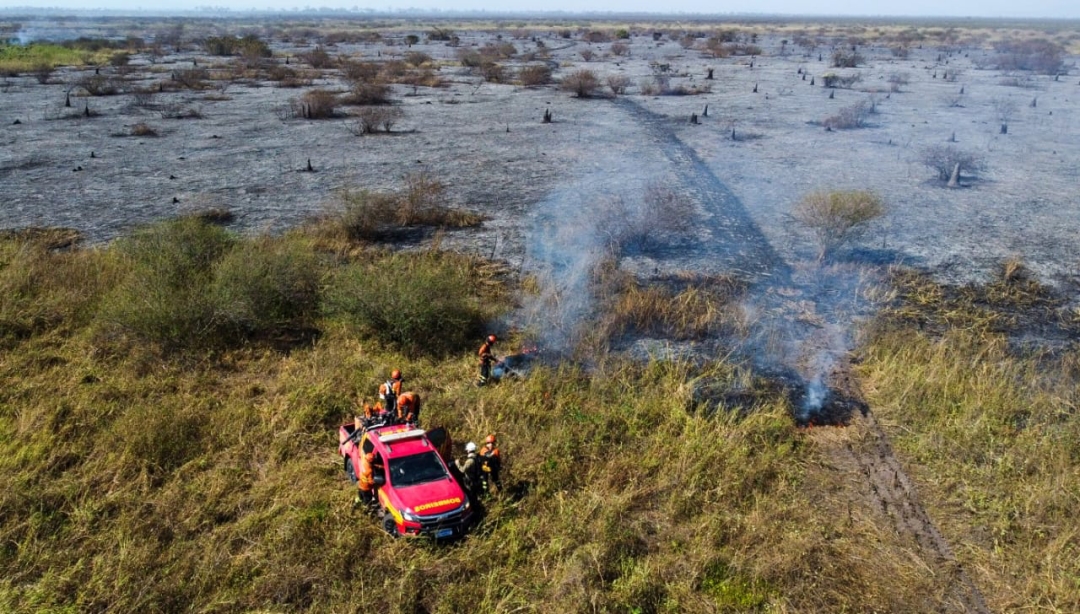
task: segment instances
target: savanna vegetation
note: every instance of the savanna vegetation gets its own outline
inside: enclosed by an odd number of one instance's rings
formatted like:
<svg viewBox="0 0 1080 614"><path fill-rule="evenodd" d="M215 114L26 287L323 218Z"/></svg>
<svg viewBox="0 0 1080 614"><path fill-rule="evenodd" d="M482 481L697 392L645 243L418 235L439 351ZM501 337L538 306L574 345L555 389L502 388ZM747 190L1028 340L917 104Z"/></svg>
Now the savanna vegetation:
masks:
<svg viewBox="0 0 1080 614"><path fill-rule="evenodd" d="M493 264L432 249L396 254L355 242L347 233L309 227L276 237L241 238L197 217L156 224L103 248L63 248L73 237L57 233L20 233L0 242L0 378L0 608L9 611L313 611L430 612L540 610L672 612L751 611L927 611L946 598L951 578L929 573L888 518L849 491L853 475L836 466L819 433L795 427L784 391L729 363L636 362L600 353L588 368L566 364L539 367L526 380L475 389L472 345L488 322L513 305L514 282ZM997 328L951 330L957 305L971 305L972 314L1034 306L1060 315L1066 328L1080 321L1014 265L996 285L961 290L942 288L915 276L898 276L899 296L864 346L861 370L869 396L924 492L928 507L994 609L1041 603L1066 612L1077 606L1077 521L1070 511L1080 489L1075 353L1029 356L1010 348ZM425 394L427 422L447 425L460 441L498 431L508 462L504 491L486 502L486 516L471 535L453 546L391 540L371 519L350 510L351 492L335 452L337 425L353 415L354 391L369 398L378 379L395 366L405 369L407 386ZM611 283L610 334L633 330L692 337L722 321L712 304L739 291L732 282L693 278L681 290L653 291L626 279ZM753 406L731 407L693 395L696 381L717 388L756 391Z"/></svg>

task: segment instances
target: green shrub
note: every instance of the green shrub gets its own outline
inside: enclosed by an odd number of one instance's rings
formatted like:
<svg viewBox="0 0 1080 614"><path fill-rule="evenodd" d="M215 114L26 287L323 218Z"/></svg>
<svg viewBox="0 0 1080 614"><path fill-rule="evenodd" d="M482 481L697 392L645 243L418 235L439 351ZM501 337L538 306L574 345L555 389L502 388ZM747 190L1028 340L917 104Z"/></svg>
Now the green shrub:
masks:
<svg viewBox="0 0 1080 614"><path fill-rule="evenodd" d="M213 273L213 265L232 248L235 239L223 229L194 218L181 218L150 226L119 242L117 246L121 259L129 268L129 274L105 300L99 315L99 332L108 337L116 335L155 344L167 351L185 348L209 347L217 344L214 303L208 291Z"/></svg>
<svg viewBox="0 0 1080 614"><path fill-rule="evenodd" d="M372 262L354 263L337 272L325 296L327 314L363 334L411 353L442 354L463 349L480 336L489 311L472 282L471 261L465 257L439 252L431 252L421 255L397 254L380 258Z"/></svg>
<svg viewBox="0 0 1080 614"><path fill-rule="evenodd" d="M824 258L830 253L847 242L856 238L870 222L884 215L886 210L881 198L872 192L851 190L830 192L820 191L808 194L796 205L793 211L794 217L814 233L819 245L819 258Z"/></svg>
<svg viewBox="0 0 1080 614"><path fill-rule="evenodd" d="M294 241L263 237L242 244L224 256L215 266L211 292L217 313L215 319L231 338L242 339L260 335L275 335L310 327L317 312L318 300L318 264L310 250Z"/></svg>

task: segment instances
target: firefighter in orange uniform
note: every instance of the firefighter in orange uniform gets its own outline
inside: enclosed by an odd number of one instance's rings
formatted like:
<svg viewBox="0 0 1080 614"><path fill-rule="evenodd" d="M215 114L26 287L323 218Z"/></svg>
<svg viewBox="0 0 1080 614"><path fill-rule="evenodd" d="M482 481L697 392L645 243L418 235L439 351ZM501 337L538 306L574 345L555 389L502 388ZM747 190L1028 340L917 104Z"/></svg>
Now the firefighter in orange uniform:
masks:
<svg viewBox="0 0 1080 614"><path fill-rule="evenodd" d="M378 392L379 398L382 402L383 409L393 415L397 412L397 398L401 394L403 377L400 370L394 369L390 379L380 385Z"/></svg>
<svg viewBox="0 0 1080 614"><path fill-rule="evenodd" d="M486 437L485 443L479 454L479 458L481 467L481 486L485 492L490 492L491 485L494 484L497 493L501 488L500 474L501 468L501 458L500 453L496 445L496 437L493 433Z"/></svg>
<svg viewBox="0 0 1080 614"><path fill-rule="evenodd" d="M373 465L376 456L374 452L370 452L360 457L360 465L357 480L358 493L354 501L354 508L362 504L370 508L374 503L375 487Z"/></svg>
<svg viewBox="0 0 1080 614"><path fill-rule="evenodd" d="M411 424L418 426L421 407L420 395L412 391L408 391L399 395L397 399L397 418L399 422Z"/></svg>
<svg viewBox="0 0 1080 614"><path fill-rule="evenodd" d="M478 351L479 361L479 376L477 380L477 386L483 386L487 384L491 374L491 369L496 360L492 352L494 346L497 340L495 335L491 333L486 339Z"/></svg>

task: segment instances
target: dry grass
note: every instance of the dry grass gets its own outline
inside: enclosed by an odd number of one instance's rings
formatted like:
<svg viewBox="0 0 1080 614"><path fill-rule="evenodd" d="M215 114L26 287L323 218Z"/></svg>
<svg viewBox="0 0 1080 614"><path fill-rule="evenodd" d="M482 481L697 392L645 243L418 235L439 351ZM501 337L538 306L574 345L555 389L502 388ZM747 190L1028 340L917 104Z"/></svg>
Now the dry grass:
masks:
<svg viewBox="0 0 1080 614"><path fill-rule="evenodd" d="M888 327L871 339L860 369L871 393L869 398L900 453L910 461L923 501L964 566L986 598L991 611L1010 611L1038 607L1053 611L1074 611L1080 608L1080 560L1074 555L1080 547L1080 526L1074 508L1080 494L1080 422L1076 411L1080 378L1080 359L1075 346L1053 354L1020 352L998 330L1013 318L1017 304L1033 310L1046 299L1044 292L1006 271L1002 278L984 286L971 286L958 291L907 278L901 307L906 325Z"/></svg>
<svg viewBox="0 0 1080 614"><path fill-rule="evenodd" d="M1068 337L1080 331L1070 312L1066 301L1059 293L1038 282L1018 260L1010 260L1002 263L997 275L987 283L950 286L938 284L924 274L910 269L895 269L890 272L890 282L896 293L894 302L881 313L880 322L887 327L916 328L929 335L940 336L951 330L961 330L977 335L992 335L1001 334L1020 336L1031 333L1054 337Z"/></svg>
<svg viewBox="0 0 1080 614"><path fill-rule="evenodd" d="M734 278L690 276L685 278L645 284L627 275L614 274L602 280L600 312L596 329L601 340L617 343L626 338L652 337L679 341L698 340L715 337L728 330L737 318L732 310L744 289L743 284Z"/></svg>
<svg viewBox="0 0 1080 614"><path fill-rule="evenodd" d="M151 126L143 122L139 122L131 126L129 132L130 136L139 137L156 137L160 135L157 130Z"/></svg>
<svg viewBox="0 0 1080 614"><path fill-rule="evenodd" d="M464 228L477 226L483 222L483 217L475 213L449 207L445 203L445 187L438 181L423 173L413 173L405 176L403 189L393 193L377 193L361 190L344 190L339 193L333 207L335 211L324 221L320 233L325 234L342 233L351 240L375 240L392 236L395 230L407 227L426 226L449 228Z"/></svg>

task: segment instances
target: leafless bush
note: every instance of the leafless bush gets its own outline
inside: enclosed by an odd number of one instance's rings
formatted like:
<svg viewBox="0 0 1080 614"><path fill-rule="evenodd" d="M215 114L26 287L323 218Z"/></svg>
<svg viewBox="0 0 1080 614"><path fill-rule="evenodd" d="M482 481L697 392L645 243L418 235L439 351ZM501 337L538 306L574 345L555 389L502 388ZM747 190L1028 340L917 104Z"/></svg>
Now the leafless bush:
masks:
<svg viewBox="0 0 1080 614"><path fill-rule="evenodd" d="M417 51L410 51L405 56L405 62L415 67L419 67L432 61L432 57L425 53Z"/></svg>
<svg viewBox="0 0 1080 614"><path fill-rule="evenodd" d="M123 82L115 77L106 75L95 74L84 77L78 81L78 86L85 90L90 96L105 96L116 95L122 92Z"/></svg>
<svg viewBox="0 0 1080 614"><path fill-rule="evenodd" d="M206 80L209 79L209 73L205 68L195 67L193 68L176 70L171 73L172 82L173 81L183 88L195 90L206 88Z"/></svg>
<svg viewBox="0 0 1080 614"><path fill-rule="evenodd" d="M651 96L655 96L660 94L660 86L655 79L643 79L639 84L639 90L642 95Z"/></svg>
<svg viewBox="0 0 1080 614"><path fill-rule="evenodd" d="M345 79L351 83L366 83L376 80L379 74L379 64L372 62L367 62L347 60L342 63L342 71Z"/></svg>
<svg viewBox="0 0 1080 614"><path fill-rule="evenodd" d="M895 58L901 59L905 59L909 57L910 52L907 46L898 45L890 47L890 51Z"/></svg>
<svg viewBox="0 0 1080 614"><path fill-rule="evenodd" d="M703 94L711 92L711 84L707 83L703 83L698 85L688 85L684 83L672 84L670 76L658 74L653 77L653 82L647 89L643 89L642 93L648 95L678 96L695 95Z"/></svg>
<svg viewBox="0 0 1080 614"><path fill-rule="evenodd" d="M495 62L485 61L480 68L481 73L485 81L493 83L502 83L508 80L508 73L504 66Z"/></svg>
<svg viewBox="0 0 1080 614"><path fill-rule="evenodd" d="M129 133L131 136L140 137L154 137L158 136L157 130L145 123L140 122L131 126Z"/></svg>
<svg viewBox="0 0 1080 614"><path fill-rule="evenodd" d="M519 72L519 78L523 85L528 86L536 86L545 85L551 82L552 76L552 70L546 65L528 65L521 68Z"/></svg>
<svg viewBox="0 0 1080 614"><path fill-rule="evenodd" d="M342 98L341 103L349 105L368 105L389 104L391 101L390 97L391 89L388 85L377 82L355 83L350 92Z"/></svg>
<svg viewBox="0 0 1080 614"><path fill-rule="evenodd" d="M728 43L726 47L729 55L742 56L757 56L762 55L763 51L761 47L757 45L745 43Z"/></svg>
<svg viewBox="0 0 1080 614"><path fill-rule="evenodd" d="M628 44L621 42L615 42L610 46L610 50L613 55L618 56L624 56L629 52L630 48Z"/></svg>
<svg viewBox="0 0 1080 614"><path fill-rule="evenodd" d="M722 58L730 55L730 50L722 38L717 37L713 37L706 40L705 47L706 51L714 58Z"/></svg>
<svg viewBox="0 0 1080 614"><path fill-rule="evenodd" d="M982 157L972 153L963 151L951 145L939 145L925 148L922 153L922 160L924 165L937 172L939 180L945 182L949 180L956 165L960 164L960 173L975 174L985 169L985 162Z"/></svg>
<svg viewBox="0 0 1080 614"><path fill-rule="evenodd" d="M855 84L861 81L862 77L861 73L855 73L848 75L841 75L834 73L825 73L822 77L823 86L827 88L841 88L846 89L850 88Z"/></svg>
<svg viewBox="0 0 1080 614"><path fill-rule="evenodd" d="M854 129L863 127L867 118L872 112L872 104L868 101L864 100L843 108L835 115L827 117L822 123L826 128L833 129Z"/></svg>
<svg viewBox="0 0 1080 614"><path fill-rule="evenodd" d="M1010 98L996 98L991 101L991 105L997 120L1003 123L1008 123L1015 114L1019 107L1017 101Z"/></svg>
<svg viewBox="0 0 1080 614"><path fill-rule="evenodd" d="M580 55L584 61L589 62L593 60L596 55L594 51L587 48L579 52L579 56Z"/></svg>
<svg viewBox="0 0 1080 614"><path fill-rule="evenodd" d="M598 227L613 254L619 255L650 248L662 241L669 240L687 232L692 228L696 214L693 203L678 192L661 184L654 183L647 185L639 201L633 202L620 197L613 197L599 203L599 218L605 221Z"/></svg>
<svg viewBox="0 0 1080 614"><path fill-rule="evenodd" d="M995 43L994 48L998 52L997 61L997 69L1002 70L1027 70L1042 74L1058 74L1063 71L1064 65L1065 50L1060 44L1043 39L1015 41L1008 40Z"/></svg>
<svg viewBox="0 0 1080 614"><path fill-rule="evenodd" d="M899 92L901 87L910 84L910 73L904 72L894 72L889 75L887 79L891 86L891 91L895 92Z"/></svg>
<svg viewBox="0 0 1080 614"><path fill-rule="evenodd" d="M152 106L157 93L157 91L153 89L137 89L132 92L133 100L134 105L141 108L148 108Z"/></svg>
<svg viewBox="0 0 1080 614"><path fill-rule="evenodd" d="M808 194L796 204L793 210L793 217L814 233L819 247L818 257L824 259L838 248L858 237L869 223L885 214L886 210L881 198L869 191L819 191Z"/></svg>
<svg viewBox="0 0 1080 614"><path fill-rule="evenodd" d="M334 117L336 113L337 95L329 90L316 89L304 93L299 99L293 99L292 104L297 116L309 119L324 119Z"/></svg>
<svg viewBox="0 0 1080 614"><path fill-rule="evenodd" d="M267 71L267 79L276 83L276 86L282 88L291 88L306 87L312 85L314 80L312 75L299 71L288 66L280 65L273 65Z"/></svg>
<svg viewBox="0 0 1080 614"><path fill-rule="evenodd" d="M484 60L480 53L474 50L462 48L458 48L456 51L456 57L463 67L470 68L479 68Z"/></svg>
<svg viewBox="0 0 1080 614"><path fill-rule="evenodd" d="M34 65L31 72L39 84L47 84L54 73L55 70L53 66L50 62L41 62Z"/></svg>
<svg viewBox="0 0 1080 614"><path fill-rule="evenodd" d="M565 91L569 91L579 98L588 98L594 96L599 86L599 80L594 72L586 69L582 69L570 74L562 80L560 87Z"/></svg>
<svg viewBox="0 0 1080 614"><path fill-rule="evenodd" d="M178 103L170 103L161 106L158 110L159 116L163 119L202 119L204 116L199 107L188 106Z"/></svg>
<svg viewBox="0 0 1080 614"><path fill-rule="evenodd" d="M360 108L355 114L357 121L353 132L358 135L376 133L381 129L387 133L391 132L393 125L404 116L403 110L396 107L374 106Z"/></svg>
<svg viewBox="0 0 1080 614"><path fill-rule="evenodd" d="M622 75L609 75L606 79L606 83L614 95L621 95L625 93L630 83L629 77Z"/></svg>
<svg viewBox="0 0 1080 614"><path fill-rule="evenodd" d="M592 43L603 43L611 40L610 34L604 31L594 30L585 33L582 37L583 40Z"/></svg>
<svg viewBox="0 0 1080 614"><path fill-rule="evenodd" d="M864 62L864 58L856 52L848 49L837 49L832 56L832 66L839 68L853 68Z"/></svg>
<svg viewBox="0 0 1080 614"><path fill-rule="evenodd" d="M504 60L512 58L517 54L517 48L511 42L500 42L498 43L489 43L480 48L479 52L482 57L493 60Z"/></svg>
<svg viewBox="0 0 1080 614"><path fill-rule="evenodd" d="M318 69L323 69L332 67L334 63L333 59L325 49L321 46L317 46L310 51L297 55L300 59L308 64L313 68Z"/></svg>

